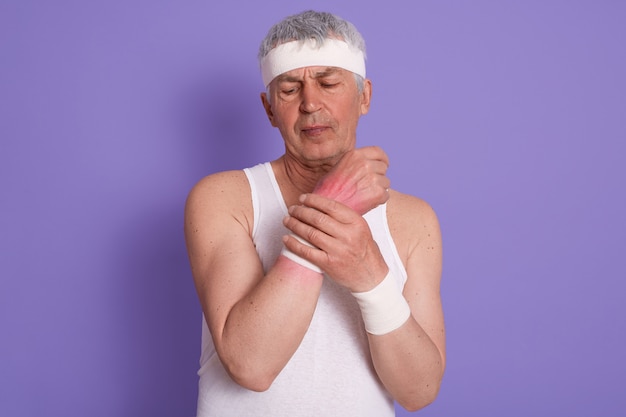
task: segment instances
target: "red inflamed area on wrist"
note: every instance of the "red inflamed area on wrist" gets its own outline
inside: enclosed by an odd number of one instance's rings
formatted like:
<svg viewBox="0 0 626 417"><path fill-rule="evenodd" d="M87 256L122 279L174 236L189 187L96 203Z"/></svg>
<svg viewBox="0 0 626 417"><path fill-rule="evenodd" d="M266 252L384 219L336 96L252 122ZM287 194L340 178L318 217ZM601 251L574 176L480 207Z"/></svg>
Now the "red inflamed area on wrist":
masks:
<svg viewBox="0 0 626 417"><path fill-rule="evenodd" d="M314 190L313 193L329 198L334 199L340 201L342 192L344 192L345 187L345 183L338 178L329 179L331 178L324 178L318 185Z"/></svg>
<svg viewBox="0 0 626 417"><path fill-rule="evenodd" d="M282 255L277 258L275 267L281 269L279 270L283 272L290 277L295 278L299 278L305 281L309 281L316 282L322 279L323 275L297 263Z"/></svg>
<svg viewBox="0 0 626 417"><path fill-rule="evenodd" d="M360 202L355 200L355 196L353 192L349 192L346 188L341 186L339 181L333 180L335 181L327 180L319 187L314 190L313 194L319 195L339 202L349 207L354 210L358 211L361 209Z"/></svg>

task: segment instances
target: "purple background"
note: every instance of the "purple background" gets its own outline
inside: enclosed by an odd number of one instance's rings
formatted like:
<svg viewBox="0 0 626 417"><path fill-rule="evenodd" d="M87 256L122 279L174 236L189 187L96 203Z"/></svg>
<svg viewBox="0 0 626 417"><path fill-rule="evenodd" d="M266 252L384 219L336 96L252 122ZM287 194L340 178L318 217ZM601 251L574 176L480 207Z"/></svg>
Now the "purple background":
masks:
<svg viewBox="0 0 626 417"><path fill-rule="evenodd" d="M159 1L119 0L104 2L2 0L0 14L0 416L190 416L194 415L201 318L186 258L182 229L184 200L191 186L205 174L226 169L238 169L279 156L282 140L265 119L258 97L262 87L256 63L257 46L270 25L284 16L309 8L332 11L354 22L368 40L368 74L374 82L373 107L360 126L360 145L379 144L388 152L392 164L389 172L394 188L426 198L438 212L444 236L443 294L448 332L448 366L440 396L421 416L618 416L626 407L625 233L626 191L626 4L618 1L389 1L369 4L353 1Z"/></svg>

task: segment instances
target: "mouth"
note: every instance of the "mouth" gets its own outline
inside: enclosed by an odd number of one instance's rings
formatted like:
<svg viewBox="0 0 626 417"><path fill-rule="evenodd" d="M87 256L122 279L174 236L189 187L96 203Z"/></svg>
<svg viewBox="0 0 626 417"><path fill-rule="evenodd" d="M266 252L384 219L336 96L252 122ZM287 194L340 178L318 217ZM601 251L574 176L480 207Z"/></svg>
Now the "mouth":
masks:
<svg viewBox="0 0 626 417"><path fill-rule="evenodd" d="M314 137L319 136L325 132L328 128L328 126L317 125L313 125L311 126L306 126L300 129L303 134L310 137Z"/></svg>

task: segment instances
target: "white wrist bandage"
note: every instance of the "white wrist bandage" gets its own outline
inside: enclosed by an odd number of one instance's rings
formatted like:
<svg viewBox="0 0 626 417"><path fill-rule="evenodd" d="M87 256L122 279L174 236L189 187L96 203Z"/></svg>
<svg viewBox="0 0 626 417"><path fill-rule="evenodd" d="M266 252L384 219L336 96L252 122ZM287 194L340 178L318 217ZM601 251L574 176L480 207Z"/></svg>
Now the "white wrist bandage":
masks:
<svg viewBox="0 0 626 417"><path fill-rule="evenodd" d="M376 335L382 335L390 332L398 328L404 324L411 315L410 307L400 291L398 289L390 272L378 285L368 292L351 293L356 299L360 308L365 326L366 332Z"/></svg>
<svg viewBox="0 0 626 417"><path fill-rule="evenodd" d="M282 248L281 254L291 260L299 264L300 265L319 273L322 273L322 270L317 266L305 259L294 253L285 247ZM302 243L310 247L314 247L312 244L296 235L292 233L290 235Z"/></svg>

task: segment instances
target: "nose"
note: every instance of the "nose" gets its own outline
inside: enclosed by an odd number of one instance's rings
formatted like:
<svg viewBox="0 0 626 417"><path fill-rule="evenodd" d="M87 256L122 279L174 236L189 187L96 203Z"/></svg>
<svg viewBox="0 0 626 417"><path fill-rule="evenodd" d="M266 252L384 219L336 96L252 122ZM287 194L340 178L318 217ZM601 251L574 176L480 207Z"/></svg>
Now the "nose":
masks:
<svg viewBox="0 0 626 417"><path fill-rule="evenodd" d="M300 108L301 112L306 113L313 113L321 109L322 105L321 98L318 90L316 90L315 86L310 84L305 84L301 90L301 99Z"/></svg>

